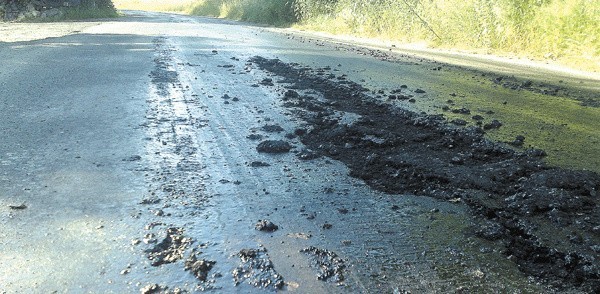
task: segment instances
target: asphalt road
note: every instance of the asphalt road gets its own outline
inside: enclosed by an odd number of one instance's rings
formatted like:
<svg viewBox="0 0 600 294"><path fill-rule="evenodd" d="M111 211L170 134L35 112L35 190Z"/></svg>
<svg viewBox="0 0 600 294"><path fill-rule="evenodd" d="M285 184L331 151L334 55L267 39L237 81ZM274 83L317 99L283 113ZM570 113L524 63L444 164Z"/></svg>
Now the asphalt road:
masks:
<svg viewBox="0 0 600 294"><path fill-rule="evenodd" d="M467 229L474 224L465 205L424 197L384 194L349 176L344 164L324 157L305 161L295 155L304 148L299 139L289 134L306 125L281 104L282 88L264 85L278 79L247 61L257 55L315 67L330 67L337 74L375 89L392 89L402 84L426 90L429 98L402 106L416 111L437 112L441 94L456 77L443 76L431 70L439 65L404 55L391 62L368 50L234 22L164 14L129 12L126 17L111 21L76 24L64 33L0 42L0 293L132 293L150 289L198 291L205 290L218 293L287 291L300 293L373 292L395 293L500 292L552 292L548 285L524 274L503 253L502 245L474 237ZM267 139L289 141L293 146L292 153L272 154L256 152L259 141ZM562 79L587 91L597 85L595 79L568 77ZM259 231L255 226L260 219L279 225L274 232ZM477 80L483 90L503 91ZM600 136L591 132L591 141Z"/></svg>

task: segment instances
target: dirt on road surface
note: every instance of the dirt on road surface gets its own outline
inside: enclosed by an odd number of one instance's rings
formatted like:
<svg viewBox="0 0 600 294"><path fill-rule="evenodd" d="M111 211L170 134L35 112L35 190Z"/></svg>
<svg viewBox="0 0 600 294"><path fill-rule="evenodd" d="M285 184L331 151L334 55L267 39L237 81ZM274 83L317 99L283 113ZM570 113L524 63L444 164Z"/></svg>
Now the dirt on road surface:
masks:
<svg viewBox="0 0 600 294"><path fill-rule="evenodd" d="M408 293L592 293L600 291L600 217L598 213L600 177L594 170L597 152L594 115L598 112L596 81L574 78L558 83L417 59L408 55L340 44L228 21L155 13L129 12L122 19L86 24L68 34L46 39L5 40L0 43L0 59L11 71L0 70L1 116L0 181L0 293L93 292L183 293L187 292ZM552 112L532 114L529 130L521 121L527 105L537 105ZM548 121L556 104L579 111L579 121L572 121L569 112ZM559 141L587 142L583 146L547 149L553 143L546 134L561 136ZM576 159L587 152L590 160Z"/></svg>
<svg viewBox="0 0 600 294"><path fill-rule="evenodd" d="M351 82L341 83L333 76L329 79L320 77L313 69L293 67L276 59L269 60L257 57L250 60L264 70L274 73L288 89L281 99L307 122L309 131L302 131L301 140L308 147L324 155L344 162L350 169L350 175L362 179L375 189L394 194L408 193L457 202L465 202L481 220L472 233L488 240L500 240L506 247L505 254L519 265L521 270L531 275L579 285L590 291L597 291L599 265L596 259L598 252L600 214L596 211L600 186L600 175L590 172L573 171L549 167L542 161L545 151L532 149L518 152L485 139L483 130L493 128L489 125L462 129L454 126L439 115L422 115L389 106L370 97L366 88ZM343 117L347 112L359 117L352 121L344 121ZM396 96L420 90L399 89ZM300 95L297 91L308 91L315 94Z"/></svg>

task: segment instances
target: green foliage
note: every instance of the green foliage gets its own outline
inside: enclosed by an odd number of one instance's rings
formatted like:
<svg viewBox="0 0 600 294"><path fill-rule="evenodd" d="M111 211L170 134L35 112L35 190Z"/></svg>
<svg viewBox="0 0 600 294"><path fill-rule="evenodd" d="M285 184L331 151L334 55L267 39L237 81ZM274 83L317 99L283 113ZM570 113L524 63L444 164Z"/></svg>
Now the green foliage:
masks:
<svg viewBox="0 0 600 294"><path fill-rule="evenodd" d="M109 9L115 9L112 0L82 0L81 3L80 8L89 9L98 9L102 10Z"/></svg>
<svg viewBox="0 0 600 294"><path fill-rule="evenodd" d="M221 14L221 9L224 4L223 1L215 0L211 1L203 1L196 3L193 7L191 11L191 14L196 15L219 17Z"/></svg>
<svg viewBox="0 0 600 294"><path fill-rule="evenodd" d="M325 15L330 15L334 13L339 1L340 0L297 0L293 2L295 15L299 19L309 19L314 18Z"/></svg>
<svg viewBox="0 0 600 294"><path fill-rule="evenodd" d="M35 22L40 21L44 22L49 21L80 20L88 19L101 18L113 18L119 16L111 0L83 0L79 6L69 7L63 8L63 14L59 16L41 19L37 19L29 20Z"/></svg>
<svg viewBox="0 0 600 294"><path fill-rule="evenodd" d="M94 8L88 7L75 7L69 8L64 10L64 15L55 20L78 20L85 19L102 18L106 18L119 17L115 9L111 7L98 7Z"/></svg>
<svg viewBox="0 0 600 294"><path fill-rule="evenodd" d="M68 20L82 20L87 19L110 18L118 17L119 15L115 8L110 0L102 0L92 4L91 6L89 1L88 3L82 1L82 5L78 6L61 8L63 13L59 15L51 17L43 18L34 18L25 20L28 22L56 22Z"/></svg>
<svg viewBox="0 0 600 294"><path fill-rule="evenodd" d="M267 24L280 25L289 25L297 20L295 10L294 1L290 0L201 0L194 4L190 14L219 17L223 17L240 20Z"/></svg>

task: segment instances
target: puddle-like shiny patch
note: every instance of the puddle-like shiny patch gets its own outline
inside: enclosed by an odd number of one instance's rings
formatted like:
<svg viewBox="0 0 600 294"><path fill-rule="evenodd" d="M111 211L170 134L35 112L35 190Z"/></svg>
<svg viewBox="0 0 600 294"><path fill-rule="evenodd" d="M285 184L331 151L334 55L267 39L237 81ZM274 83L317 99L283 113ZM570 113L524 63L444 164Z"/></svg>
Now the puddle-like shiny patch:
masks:
<svg viewBox="0 0 600 294"><path fill-rule="evenodd" d="M148 194L141 203L150 219L158 219L145 227L146 234L133 242L145 250L153 267L165 267L186 273L188 281L172 280L168 283L170 287L192 283L194 278L198 279L195 286L189 289L210 289L214 280L208 278L214 262L205 261L196 248L201 241L183 234L190 225L184 225L179 217L195 215L208 199L205 195L202 180L208 176L203 173L204 166L197 152L198 146L194 137L200 123L190 114L190 105L194 102L184 94L185 90L179 81L178 73L175 67L176 61L173 55L174 50L166 37L158 37L154 39L155 49L155 67L150 75L152 83L149 90L145 125L146 131L146 154L144 158L147 168ZM182 227L172 227L176 224ZM158 241L158 236L164 236Z"/></svg>

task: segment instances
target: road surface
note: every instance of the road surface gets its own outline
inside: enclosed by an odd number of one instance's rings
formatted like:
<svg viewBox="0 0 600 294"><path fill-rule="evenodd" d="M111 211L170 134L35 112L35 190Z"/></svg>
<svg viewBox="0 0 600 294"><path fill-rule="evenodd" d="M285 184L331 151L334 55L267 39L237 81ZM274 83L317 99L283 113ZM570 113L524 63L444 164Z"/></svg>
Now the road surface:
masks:
<svg viewBox="0 0 600 294"><path fill-rule="evenodd" d="M477 209L491 204L476 197L478 190L438 176L409 178L423 180L422 186L395 189L389 174L378 178L388 165L359 169L357 163L375 161L390 139L376 132L347 142L336 142L339 129L325 130L332 120L355 133L383 120L382 130L396 122L389 117L371 120L370 109L389 113L379 103L413 112L392 112L400 122L406 116L431 135L413 134L412 142L430 142L424 150L438 150L432 138L442 131L430 114L444 113L452 120L465 114L439 105L490 115L524 97L549 97L547 102L569 100L568 107L580 107L582 119L597 116L597 79L583 77L561 76L565 87L528 87L527 71L509 75L427 61L404 53L377 50L229 21L157 13L129 12L117 20L63 24L5 24L3 31L22 29L24 33L0 43L0 293L168 293L204 291L219 293L288 291L298 293L498 293L586 292L598 288L598 215L592 211L597 202L597 175L582 172L582 202L573 204L566 218L581 218L586 227L575 221L563 225L581 236L573 271L560 276L556 256L571 251L568 244L542 262L548 271L532 270L540 263L509 247L524 237L507 238L512 232L494 234L494 228L509 228L502 215L488 219ZM434 166L447 155L420 151L404 159L392 175L401 182L402 166L421 155L420 168ZM491 140L513 138L522 129L500 130L486 117ZM508 170L517 155L501 151L487 155ZM592 126L574 122L591 142L600 138ZM573 162L560 148L547 153L556 163ZM454 165L464 167L459 139L450 157ZM528 220L540 229L531 234L548 236L546 220ZM598 146L588 142L577 154L598 154ZM599 160L593 156L575 165L592 170ZM552 147L551 140L536 139L534 131L526 137L540 144L536 148ZM551 130L567 133L560 116ZM564 244L549 237L540 239L541 244ZM367 98L375 101L358 110L351 110ZM471 96L492 98L482 103ZM526 178L541 170L532 167ZM586 281L578 281L575 275L585 275ZM353 97L343 101L331 96Z"/></svg>

